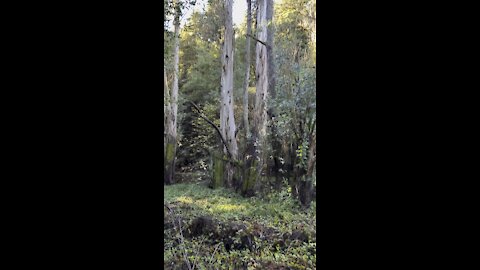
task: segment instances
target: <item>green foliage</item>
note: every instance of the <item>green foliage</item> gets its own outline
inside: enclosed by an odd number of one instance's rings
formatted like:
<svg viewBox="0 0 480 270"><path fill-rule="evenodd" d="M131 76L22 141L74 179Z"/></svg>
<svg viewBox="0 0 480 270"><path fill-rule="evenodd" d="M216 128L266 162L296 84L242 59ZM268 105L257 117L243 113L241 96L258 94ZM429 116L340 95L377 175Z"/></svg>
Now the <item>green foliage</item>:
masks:
<svg viewBox="0 0 480 270"><path fill-rule="evenodd" d="M244 198L229 190L222 188L213 190L200 183L194 184L178 184L164 187L165 203L175 208L175 212L179 213L184 223L185 232L187 226L195 217L207 215L224 224L235 222L243 224L247 227L239 231L233 238L234 243L241 243L241 235L257 235L253 249L234 249L227 251L223 242L214 241L211 235L205 235L194 238L185 238L184 248L191 263L195 261L199 269L245 269L271 269L268 267L290 267L294 269L316 269L316 244L315 203L307 210L302 209L286 190L279 193L273 193L264 198ZM175 242L178 233L171 229L165 231L165 248L164 252L166 269L176 269L170 264L179 265L184 262L180 247ZM295 231L302 231L309 235L309 240L305 242L297 240L282 240Z"/></svg>
<svg viewBox="0 0 480 270"><path fill-rule="evenodd" d="M277 128L275 136L280 139L284 149L284 154L293 153L292 157L284 156L282 160L298 169L306 169L310 143L310 135L315 127L316 111L316 77L315 60L312 56L315 51L315 43L311 41L312 31L312 24L310 8L316 2L311 0L285 0L275 7L274 19L275 31L274 45L276 78L276 97L268 104L276 110L275 124Z"/></svg>

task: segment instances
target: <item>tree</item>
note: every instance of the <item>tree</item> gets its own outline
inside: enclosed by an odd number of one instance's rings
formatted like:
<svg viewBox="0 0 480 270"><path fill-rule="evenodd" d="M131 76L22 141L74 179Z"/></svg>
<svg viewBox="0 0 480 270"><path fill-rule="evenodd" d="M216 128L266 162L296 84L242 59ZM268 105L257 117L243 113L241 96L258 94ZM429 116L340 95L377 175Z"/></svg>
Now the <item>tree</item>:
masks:
<svg viewBox="0 0 480 270"><path fill-rule="evenodd" d="M313 174L314 170L316 146L315 126L315 98L316 94L315 77L315 42L312 38L315 27L315 15L311 7L315 5L315 0L285 0L276 7L275 14L276 18L275 25L276 30L275 43L276 54L281 56L275 58L277 85L277 96L273 102L276 112L277 133L281 139L282 155L285 169L289 174L290 185L295 196L299 195L301 203L308 204L311 198Z"/></svg>
<svg viewBox="0 0 480 270"><path fill-rule="evenodd" d="M169 96L168 104L170 107L168 111L166 127L165 147L166 151L165 156L165 165L164 184L170 184L174 183L175 164L177 147L178 105L179 79L179 63L180 41L180 18L182 14L182 10L189 8L191 6L195 5L195 1L186 1L174 0L172 1L166 1L163 6L169 9L165 14L170 14L170 10L173 9L174 19L173 23L174 25L174 35L173 40L174 40L173 63L173 78L171 94ZM164 17L164 23L168 20Z"/></svg>
<svg viewBox="0 0 480 270"><path fill-rule="evenodd" d="M222 135L226 142L227 146L224 150L226 154L228 154L230 159L237 160L238 148L235 136L236 127L235 123L233 107L234 107L233 90L233 75L234 59L233 40L234 38L232 16L232 8L233 0L225 0L225 22L224 41L222 55L221 89L220 127ZM227 162L225 168L225 184L227 187L232 186L232 180L234 172L234 167L231 162Z"/></svg>
<svg viewBox="0 0 480 270"><path fill-rule="evenodd" d="M249 197L255 193L255 186L262 175L264 168L266 153L265 141L267 129L266 123L267 117L267 100L269 84L268 56L267 52L268 24L272 22L268 20L267 11L270 5L274 2L270 0L258 0L257 17L256 23L257 35L255 39L257 41L256 48L256 90L252 131L252 135L247 144L246 171L248 175L245 175L242 187L242 194Z"/></svg>
<svg viewBox="0 0 480 270"><path fill-rule="evenodd" d="M248 99L249 73L250 75L250 45L251 25L252 21L251 14L251 0L247 0L247 25L245 53L245 74L243 86L243 124L245 139L249 137L249 127L248 114L249 110ZM246 146L246 139L245 144Z"/></svg>
<svg viewBox="0 0 480 270"><path fill-rule="evenodd" d="M174 32L174 68L172 92L169 96L170 99L168 103L170 107L168 113L166 127L166 144L165 164L164 184L170 184L174 183L175 162L177 143L177 122L178 100L178 79L179 71L178 73L179 59L179 39L180 23L181 9L178 1L174 1L175 5ZM166 81L166 74L165 76L164 75Z"/></svg>
<svg viewBox="0 0 480 270"><path fill-rule="evenodd" d="M268 105L268 114L270 125L270 139L272 151L273 165L270 170L275 178L275 185L277 189L281 188L283 178L280 172L283 171L280 159L281 155L281 145L277 130L276 114L277 114L275 106L274 107L271 102ZM267 0L268 3L266 13L268 25L267 30L268 30L267 37L267 55L269 92L270 100L275 100L276 98L275 62L274 49L274 22L273 24L274 9L273 0Z"/></svg>

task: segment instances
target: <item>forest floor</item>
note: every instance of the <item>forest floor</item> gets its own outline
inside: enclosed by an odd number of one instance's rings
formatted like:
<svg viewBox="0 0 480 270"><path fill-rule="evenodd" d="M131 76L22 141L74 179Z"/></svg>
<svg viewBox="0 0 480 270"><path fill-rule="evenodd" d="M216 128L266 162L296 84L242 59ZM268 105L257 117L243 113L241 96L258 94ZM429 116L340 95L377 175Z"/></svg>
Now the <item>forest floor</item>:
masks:
<svg viewBox="0 0 480 270"><path fill-rule="evenodd" d="M287 190L274 193L263 198L254 197L250 198L243 198L232 190L222 189L211 190L205 181L193 183L186 183L164 186L164 237L165 241L164 250L164 269L316 269L316 205L314 201L309 209L302 208L289 194Z"/></svg>

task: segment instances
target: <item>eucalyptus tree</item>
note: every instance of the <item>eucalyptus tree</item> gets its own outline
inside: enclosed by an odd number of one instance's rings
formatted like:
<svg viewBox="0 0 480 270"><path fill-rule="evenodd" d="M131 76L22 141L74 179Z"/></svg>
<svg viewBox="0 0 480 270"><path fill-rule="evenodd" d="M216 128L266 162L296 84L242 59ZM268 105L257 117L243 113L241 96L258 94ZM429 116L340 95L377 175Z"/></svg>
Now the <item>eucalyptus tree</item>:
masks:
<svg viewBox="0 0 480 270"><path fill-rule="evenodd" d="M252 21L251 8L252 4L251 0L247 0L247 28L246 32L245 61L245 74L243 86L243 124L245 139L249 137L249 127L248 114L249 110L248 99L248 93L250 69L250 58L251 60L250 51L250 46L251 27ZM246 146L246 140L245 143Z"/></svg>
<svg viewBox="0 0 480 270"><path fill-rule="evenodd" d="M225 0L224 4L225 10L225 26L222 56L221 85L221 95L220 118L220 129L223 137L226 143L224 151L234 162L238 157L238 147L235 135L236 128L234 114L233 84L234 74L234 51L233 47L234 37L232 15L232 10L233 0ZM234 171L234 166L231 162L227 162L225 166L225 184L227 187L232 186L232 182Z"/></svg>
<svg viewBox="0 0 480 270"><path fill-rule="evenodd" d="M168 112L166 116L166 122L165 127L166 133L164 138L165 142L165 155L164 164L165 168L164 179L164 184L170 184L174 183L175 165L177 142L178 97L179 83L178 85L179 77L179 57L180 39L179 35L180 31L180 19L182 15L182 10L184 10L190 6L195 4L195 1L187 1L173 0L172 2L168 1L163 5L169 9L173 9L174 19L173 18L174 34L173 67L173 76L172 89L168 96L167 106L170 107L164 112ZM164 73L164 80L166 80L166 76Z"/></svg>
<svg viewBox="0 0 480 270"><path fill-rule="evenodd" d="M269 85L271 78L269 74L269 64L267 47L273 45L268 43L269 29L268 25L272 19L269 15L269 9L273 8L273 0L257 0L256 29L257 34L255 39L256 43L256 58L255 68L256 90L253 117L252 134L247 143L246 162L246 174L244 178L241 191L244 196L250 196L254 194L257 182L262 177L262 173L265 173L266 148L267 120L267 101Z"/></svg>

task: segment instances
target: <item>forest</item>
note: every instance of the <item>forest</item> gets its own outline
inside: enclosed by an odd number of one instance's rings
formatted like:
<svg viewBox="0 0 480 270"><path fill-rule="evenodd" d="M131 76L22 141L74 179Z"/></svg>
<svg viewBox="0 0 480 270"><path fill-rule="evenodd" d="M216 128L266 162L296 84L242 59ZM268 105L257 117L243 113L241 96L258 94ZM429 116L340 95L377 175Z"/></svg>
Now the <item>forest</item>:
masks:
<svg viewBox="0 0 480 270"><path fill-rule="evenodd" d="M170 269L316 269L316 145L316 0L239 0L181 0L164 0L164 242L164 268ZM234 8L241 1L246 10ZM240 15L241 21L233 22Z"/></svg>

